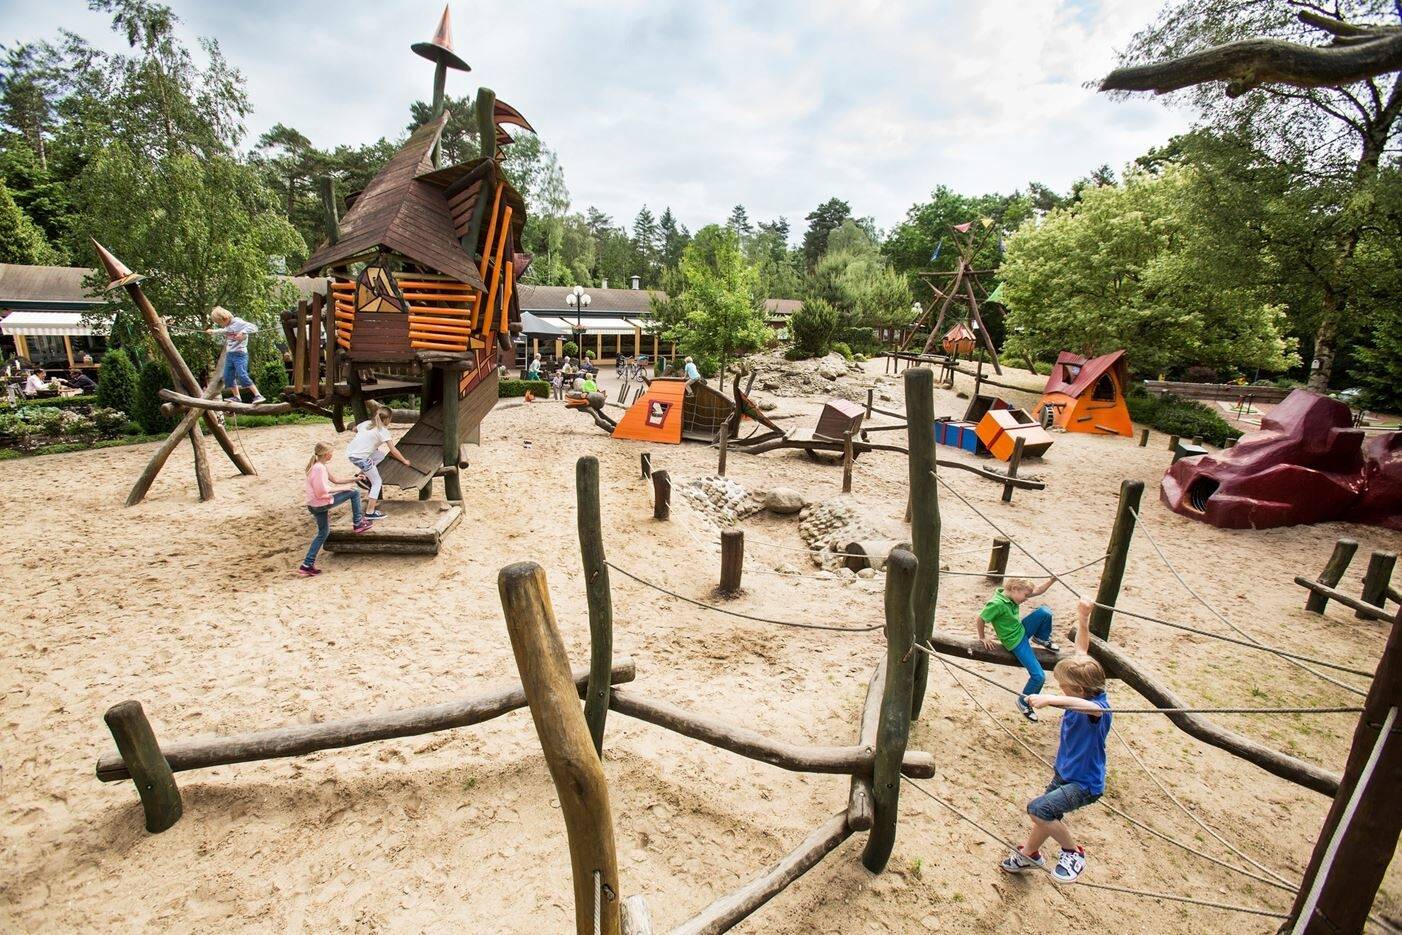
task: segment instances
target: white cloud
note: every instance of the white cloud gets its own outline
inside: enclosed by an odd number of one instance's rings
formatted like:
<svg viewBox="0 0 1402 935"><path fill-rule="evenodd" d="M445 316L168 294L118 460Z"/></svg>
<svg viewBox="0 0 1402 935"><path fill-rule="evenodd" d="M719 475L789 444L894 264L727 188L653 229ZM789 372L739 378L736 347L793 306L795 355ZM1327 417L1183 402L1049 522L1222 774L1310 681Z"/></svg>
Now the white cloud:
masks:
<svg viewBox="0 0 1402 935"><path fill-rule="evenodd" d="M624 223L645 203L657 211L668 205L692 228L724 218L733 204L745 204L754 220L786 215L797 232L807 211L834 195L888 228L940 183L968 193L1011 190L1035 179L1061 189L1103 162L1117 167L1187 126L1187 117L1151 100L1112 101L1082 86L1112 68L1115 51L1152 18L1161 0L1003 0L892 3L881 0L777 0L768 4L581 0L566 4L521 0L509 6L475 0L452 3L455 48L475 69L470 75L450 71L449 92L458 97L485 83L527 115L560 157L576 208L592 203ZM279 121L303 130L320 147L402 134L410 101L430 94L432 68L407 48L431 35L442 5L434 0L390 0L201 2L173 0L187 37L213 35L248 79L254 135ZM9 27L4 41L50 37L60 25L114 47L104 16L46 0L0 0L0 19Z"/></svg>

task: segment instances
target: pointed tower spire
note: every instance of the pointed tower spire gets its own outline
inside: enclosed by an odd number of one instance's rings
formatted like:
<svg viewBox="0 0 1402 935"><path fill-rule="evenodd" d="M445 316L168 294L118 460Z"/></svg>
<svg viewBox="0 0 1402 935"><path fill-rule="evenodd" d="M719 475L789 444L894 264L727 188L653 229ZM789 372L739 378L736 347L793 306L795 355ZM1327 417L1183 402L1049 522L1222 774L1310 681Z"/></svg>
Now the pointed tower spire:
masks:
<svg viewBox="0 0 1402 935"><path fill-rule="evenodd" d="M103 291L109 291L122 286L133 285L142 281L145 277L132 271L101 244L94 239L90 238L109 277L110 281Z"/></svg>
<svg viewBox="0 0 1402 935"><path fill-rule="evenodd" d="M470 66L454 53L452 46L450 15L449 8L446 4L432 41L415 43L410 48L418 55L445 67L463 71L471 71Z"/></svg>

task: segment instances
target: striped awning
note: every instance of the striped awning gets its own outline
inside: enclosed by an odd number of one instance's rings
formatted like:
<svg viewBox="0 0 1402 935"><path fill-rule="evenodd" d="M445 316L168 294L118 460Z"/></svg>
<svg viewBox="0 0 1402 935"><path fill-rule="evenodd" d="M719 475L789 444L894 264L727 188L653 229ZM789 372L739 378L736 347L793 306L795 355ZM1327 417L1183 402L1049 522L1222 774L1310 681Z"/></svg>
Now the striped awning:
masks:
<svg viewBox="0 0 1402 935"><path fill-rule="evenodd" d="M20 310L12 312L0 322L0 331L9 336L89 336L106 333L106 325L88 320L79 312L49 312Z"/></svg>
<svg viewBox="0 0 1402 935"><path fill-rule="evenodd" d="M632 335L643 325L642 318L598 317L582 317L578 322L586 335ZM566 334L573 334L576 318L545 315L535 313L534 317L545 323L561 330Z"/></svg>

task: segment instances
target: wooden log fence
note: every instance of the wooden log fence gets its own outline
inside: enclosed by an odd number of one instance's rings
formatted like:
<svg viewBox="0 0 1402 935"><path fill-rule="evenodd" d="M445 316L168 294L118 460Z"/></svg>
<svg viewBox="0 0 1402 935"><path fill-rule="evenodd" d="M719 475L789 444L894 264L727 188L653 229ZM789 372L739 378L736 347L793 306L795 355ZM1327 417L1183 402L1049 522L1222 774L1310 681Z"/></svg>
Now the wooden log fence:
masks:
<svg viewBox="0 0 1402 935"><path fill-rule="evenodd" d="M1395 553L1373 551L1362 584L1361 602L1370 606L1382 607L1387 599L1387 593L1393 571L1396 565L1397 557ZM1358 619L1368 619L1367 612L1361 609L1355 609Z"/></svg>
<svg viewBox="0 0 1402 935"><path fill-rule="evenodd" d="M874 757L880 713L880 705L884 692L886 665L879 662L873 669L864 701L858 736L858 745L864 750L870 750ZM853 832L870 830L874 822L874 811L871 776L854 775L850 783L847 816L848 826Z"/></svg>
<svg viewBox="0 0 1402 935"><path fill-rule="evenodd" d="M907 440L909 453L908 460L909 508L913 554L916 562L912 609L915 640L923 643L933 630L940 583L939 562L941 524L936 471L939 465L932 427L934 418L934 373L925 366L906 370L903 377L907 410L909 414ZM918 718L923 705L928 677L928 657L917 653L912 676L911 717Z"/></svg>
<svg viewBox="0 0 1402 935"><path fill-rule="evenodd" d="M1121 486L1117 510L1107 549L1107 557L1103 566L1096 596L1097 606L1091 611L1090 628L1093 634L1103 640L1108 639L1113 612L1103 605L1114 606L1118 599L1128 558L1129 548L1144 487L1143 481L1123 480Z"/></svg>
<svg viewBox="0 0 1402 935"><path fill-rule="evenodd" d="M1000 536L994 538L991 547L988 566L985 576L988 580L1001 582L1006 576L1006 569L1009 561L1011 545L1010 540Z"/></svg>
<svg viewBox="0 0 1402 935"><path fill-rule="evenodd" d="M842 493L848 493L852 492L852 476L854 456L853 447L853 432L849 429L844 431L842 461Z"/></svg>
<svg viewBox="0 0 1402 935"><path fill-rule="evenodd" d="M173 826L182 815L183 805L170 764L162 752L140 703L136 701L124 701L110 708L104 716L129 775L133 779L142 804L147 832L159 833Z"/></svg>
<svg viewBox="0 0 1402 935"><path fill-rule="evenodd" d="M1000 501L1007 503L1012 502L1013 492L1015 488L1011 480L1016 478L1024 452L1025 438L1020 435L1015 439L1013 451L1008 462L1007 474L1010 481L1004 484Z"/></svg>
<svg viewBox="0 0 1402 935"><path fill-rule="evenodd" d="M738 594L741 588L744 559L744 532L737 529L725 529L720 534L721 555L720 578L718 593L728 596Z"/></svg>
<svg viewBox="0 0 1402 935"><path fill-rule="evenodd" d="M1355 611L1358 618L1380 621L1390 620L1392 615L1382 606L1368 604L1337 589L1300 575L1294 577L1295 583L1311 591L1313 596L1317 596L1323 601L1333 600Z"/></svg>
<svg viewBox="0 0 1402 935"><path fill-rule="evenodd" d="M655 520L668 520L670 516L670 503L672 486L669 475L666 470L652 472L654 498L653 507L653 515Z"/></svg>
<svg viewBox="0 0 1402 935"><path fill-rule="evenodd" d="M1336 542L1332 553L1324 569L1315 581L1329 588L1335 588L1342 578L1358 549L1358 541L1341 537ZM1317 614L1325 613L1328 597L1312 589L1306 599L1305 610Z"/></svg>
<svg viewBox="0 0 1402 935"><path fill-rule="evenodd" d="M612 627L613 615L609 571L603 546L598 459L592 455L579 458L576 465L577 526L584 576L590 631L590 667L586 693L585 718L596 754L601 757L611 686L610 670L613 653Z"/></svg>

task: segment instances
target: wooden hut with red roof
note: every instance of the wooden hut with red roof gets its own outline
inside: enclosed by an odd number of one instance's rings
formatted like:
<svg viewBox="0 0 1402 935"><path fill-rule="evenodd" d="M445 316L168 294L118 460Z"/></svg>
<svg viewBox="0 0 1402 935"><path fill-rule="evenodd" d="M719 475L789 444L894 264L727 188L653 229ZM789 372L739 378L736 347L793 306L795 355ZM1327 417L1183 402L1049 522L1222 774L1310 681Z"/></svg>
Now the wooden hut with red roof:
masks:
<svg viewBox="0 0 1402 935"><path fill-rule="evenodd" d="M1089 359L1070 352L1061 352L1051 370L1041 398L1034 409L1034 414L1045 422L1047 410L1051 412L1050 423L1066 431L1133 436L1133 427L1124 396L1128 380L1127 361L1123 349L1112 353Z"/></svg>

